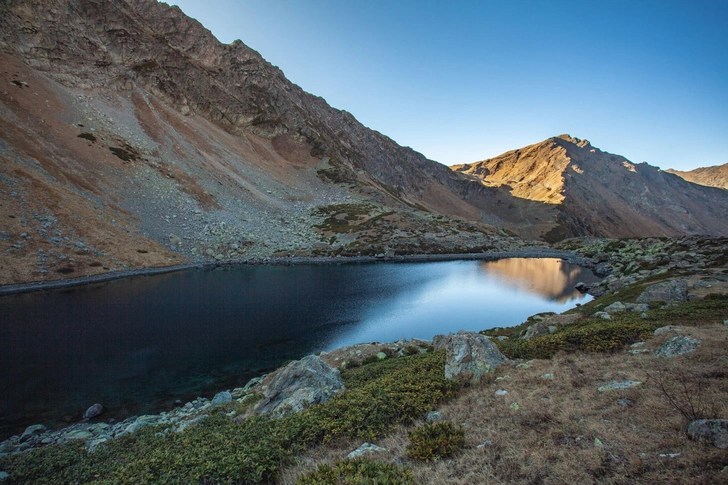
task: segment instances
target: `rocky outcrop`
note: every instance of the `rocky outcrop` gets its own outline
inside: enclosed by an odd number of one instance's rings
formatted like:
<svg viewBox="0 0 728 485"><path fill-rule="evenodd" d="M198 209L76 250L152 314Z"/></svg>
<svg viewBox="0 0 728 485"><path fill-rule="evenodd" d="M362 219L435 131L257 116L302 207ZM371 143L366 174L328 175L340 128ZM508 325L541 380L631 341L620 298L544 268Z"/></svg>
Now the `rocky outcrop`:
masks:
<svg viewBox="0 0 728 485"><path fill-rule="evenodd" d="M506 362L506 358L489 338L476 333L461 330L456 334L434 336L433 343L435 350L446 349L446 363L444 371L446 380L460 378L475 382L479 381L482 376L493 371L500 365Z"/></svg>
<svg viewBox="0 0 728 485"><path fill-rule="evenodd" d="M683 302L687 300L687 282L682 278L677 280L671 280L655 284L647 287L637 298L637 302L642 303L647 303L656 301L673 302Z"/></svg>
<svg viewBox="0 0 728 485"><path fill-rule="evenodd" d="M310 355L298 361L292 362L285 367L276 372L263 393L263 399L255 406L254 413L259 414L266 414L277 417L301 411L313 404L326 402L338 392L345 389L338 370L333 368L322 361L318 356Z"/></svg>

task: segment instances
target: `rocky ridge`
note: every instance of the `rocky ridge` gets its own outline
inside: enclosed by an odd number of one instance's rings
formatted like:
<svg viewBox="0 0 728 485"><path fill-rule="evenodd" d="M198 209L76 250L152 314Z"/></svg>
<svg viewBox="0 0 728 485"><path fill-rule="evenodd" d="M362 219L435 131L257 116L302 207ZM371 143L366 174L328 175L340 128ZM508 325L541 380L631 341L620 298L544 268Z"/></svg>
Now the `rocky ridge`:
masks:
<svg viewBox="0 0 728 485"><path fill-rule="evenodd" d="M682 171L671 169L665 171L678 176L690 182L711 187L715 187L724 189L728 189L728 163L722 165L707 167L701 167L688 171Z"/></svg>

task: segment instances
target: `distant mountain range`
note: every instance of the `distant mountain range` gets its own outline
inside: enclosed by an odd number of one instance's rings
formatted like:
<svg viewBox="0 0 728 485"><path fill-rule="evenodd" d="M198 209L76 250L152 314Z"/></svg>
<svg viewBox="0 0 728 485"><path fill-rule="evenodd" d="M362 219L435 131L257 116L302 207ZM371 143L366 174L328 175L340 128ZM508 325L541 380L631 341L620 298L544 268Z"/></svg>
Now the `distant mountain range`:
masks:
<svg viewBox="0 0 728 485"><path fill-rule="evenodd" d="M667 172L677 175L690 182L711 187L716 187L724 189L728 189L728 163L719 166L715 166L698 168L690 171L680 171L672 169L668 169Z"/></svg>
<svg viewBox="0 0 728 485"><path fill-rule="evenodd" d="M728 234L728 196L726 191L689 183L674 175L603 152L576 138L561 136L481 162L451 169L362 125L349 113L336 109L287 80L282 72L240 41L225 45L177 7L151 0L5 0L0 7L0 127L0 265L0 283L60 278L130 268L168 265L191 260L245 259L287 255L301 256L456 252L504 249L580 235L625 237L691 234Z"/></svg>

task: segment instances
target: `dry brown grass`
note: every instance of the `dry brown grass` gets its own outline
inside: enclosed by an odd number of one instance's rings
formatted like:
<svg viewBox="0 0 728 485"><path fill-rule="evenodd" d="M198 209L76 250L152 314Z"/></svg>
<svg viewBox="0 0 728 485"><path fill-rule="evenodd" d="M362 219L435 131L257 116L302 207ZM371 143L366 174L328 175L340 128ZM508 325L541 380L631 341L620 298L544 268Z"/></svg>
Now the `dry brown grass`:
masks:
<svg viewBox="0 0 728 485"><path fill-rule="evenodd" d="M728 418L728 327L713 324L699 327L681 327L681 333L702 340L696 352L670 359L657 358L650 354L631 355L625 351L615 354L561 354L550 360L535 360L528 369L503 366L497 375L510 377L503 380L492 379L465 390L460 397L439 408L445 420L464 426L467 448L456 457L423 464L408 458L406 451L408 428L401 428L376 444L390 450L375 456L379 460L410 466L421 484L562 484L566 483L639 484L711 484L728 483L728 473L720 472L728 463L728 452L689 440L685 432L687 421L665 396L657 376L663 376L663 381L674 386L703 380L702 394L698 398L713 418ZM283 472L279 484L294 484L299 474L315 469L317 465L342 459L362 443L354 441L340 441L334 444L312 450ZM616 380L643 381L642 386L622 391L597 392L597 386ZM644 347L653 350L675 335L667 333L650 340ZM497 389L508 390L506 397L494 396ZM554 380L541 378L546 373L553 374ZM513 402L519 403L516 411L510 407Z"/></svg>

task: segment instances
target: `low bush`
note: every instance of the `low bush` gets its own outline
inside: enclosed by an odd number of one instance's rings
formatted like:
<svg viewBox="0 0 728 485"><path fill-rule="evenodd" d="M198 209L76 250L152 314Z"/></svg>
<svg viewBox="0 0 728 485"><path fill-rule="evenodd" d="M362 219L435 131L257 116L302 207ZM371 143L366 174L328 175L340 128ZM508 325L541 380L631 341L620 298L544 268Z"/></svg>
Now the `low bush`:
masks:
<svg viewBox="0 0 728 485"><path fill-rule="evenodd" d="M456 427L451 423L442 421L435 423L427 424L416 429L409 433L408 438L410 442L407 446L407 452L410 457L420 460L426 461L430 461L441 458L453 456L464 447L464 432L461 427Z"/></svg>

